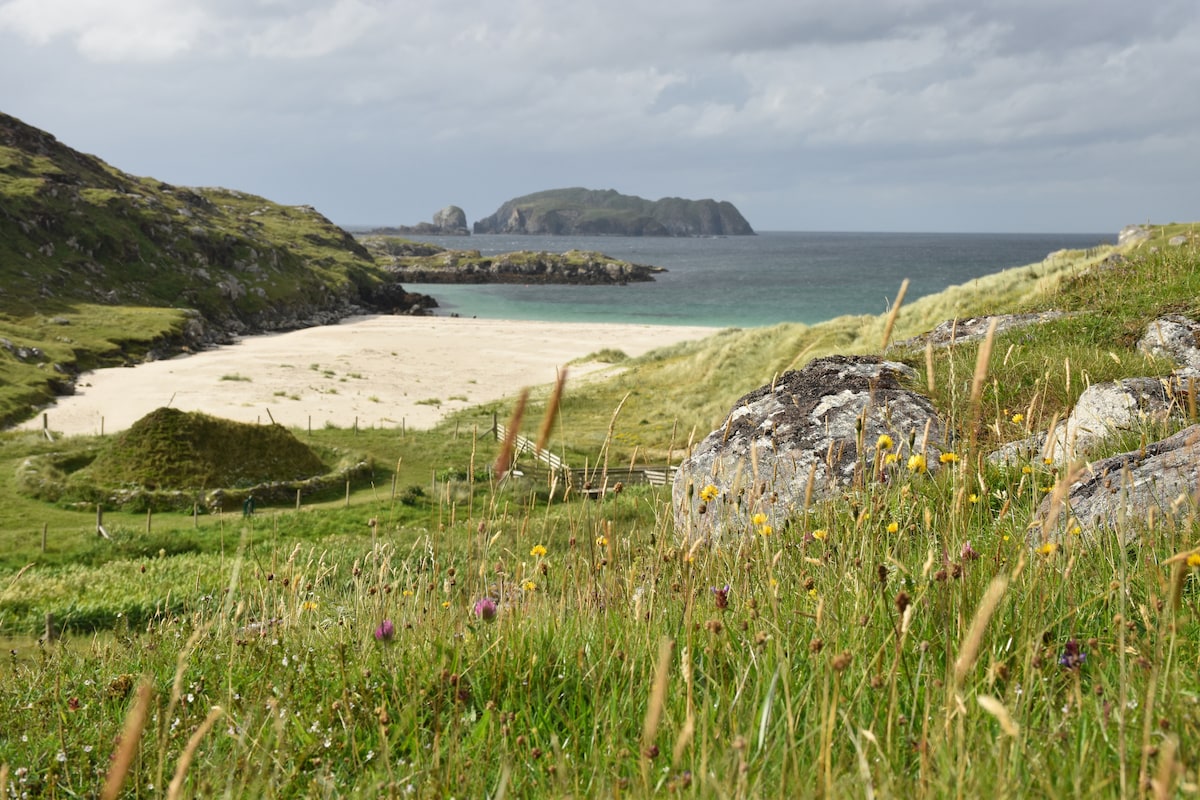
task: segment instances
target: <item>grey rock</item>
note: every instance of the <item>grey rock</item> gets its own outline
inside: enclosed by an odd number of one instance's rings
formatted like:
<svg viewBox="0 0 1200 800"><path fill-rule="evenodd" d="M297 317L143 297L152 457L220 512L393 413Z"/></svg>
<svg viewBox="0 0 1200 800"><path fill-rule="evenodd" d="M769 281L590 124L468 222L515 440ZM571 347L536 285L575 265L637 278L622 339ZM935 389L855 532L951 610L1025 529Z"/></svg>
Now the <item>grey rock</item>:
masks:
<svg viewBox="0 0 1200 800"><path fill-rule="evenodd" d="M463 209L454 205L450 205L440 210L434 214L432 222L434 226L446 231L461 231L465 232L467 229L467 219Z"/></svg>
<svg viewBox="0 0 1200 800"><path fill-rule="evenodd" d="M943 346L983 339L994 320L997 334L1018 328L1042 323L1064 317L1065 313L1056 311L1047 311L1037 313L994 315L948 320L942 322L926 334L894 343L899 347L923 346L927 341L936 346Z"/></svg>
<svg viewBox="0 0 1200 800"><path fill-rule="evenodd" d="M1145 333L1137 344L1138 350L1152 356L1170 359L1178 366L1191 370L1200 371L1200 323L1181 315L1174 314L1162 317L1150 323Z"/></svg>
<svg viewBox="0 0 1200 800"><path fill-rule="evenodd" d="M1175 378L1142 377L1124 379L1090 386L1080 396L1065 423L1056 429L1052 440L1046 447L1047 455L1057 464L1082 458L1103 439L1120 432L1135 431L1166 420L1171 414L1182 411L1186 400L1187 386Z"/></svg>
<svg viewBox="0 0 1200 800"><path fill-rule="evenodd" d="M752 516L761 512L776 530L804 511L806 498L825 499L857 480L884 479L895 469L902 469L913 452L924 454L929 471L937 470L946 428L927 398L902 386L901 379L913 379L916 373L903 364L874 358L835 356L818 359L739 399L723 425L705 438L681 464L672 484L676 535L685 542L733 540L750 532ZM900 466L885 468L876 441L885 433L892 438ZM716 487L720 498L707 503L701 498L702 490L710 484Z"/></svg>
<svg viewBox="0 0 1200 800"><path fill-rule="evenodd" d="M1093 541L1105 531L1117 531L1124 543L1136 539L1153 514L1159 520L1166 518L1179 519L1195 511L1196 491L1200 481L1200 425L1193 425L1176 434L1139 450L1116 455L1091 464L1082 478L1071 485L1064 506L1055 511L1053 495L1042 502L1036 518L1039 524L1030 529L1030 544L1038 544L1045 538L1052 541L1060 540L1077 525L1087 541Z"/></svg>
<svg viewBox="0 0 1200 800"><path fill-rule="evenodd" d="M1118 246L1140 242L1149 239L1151 235L1151 230L1147 225L1128 225L1120 231L1118 235Z"/></svg>
<svg viewBox="0 0 1200 800"><path fill-rule="evenodd" d="M1168 245L1173 246L1182 246L1188 242L1188 236L1184 235L1178 235L1171 237L1168 241Z"/></svg>

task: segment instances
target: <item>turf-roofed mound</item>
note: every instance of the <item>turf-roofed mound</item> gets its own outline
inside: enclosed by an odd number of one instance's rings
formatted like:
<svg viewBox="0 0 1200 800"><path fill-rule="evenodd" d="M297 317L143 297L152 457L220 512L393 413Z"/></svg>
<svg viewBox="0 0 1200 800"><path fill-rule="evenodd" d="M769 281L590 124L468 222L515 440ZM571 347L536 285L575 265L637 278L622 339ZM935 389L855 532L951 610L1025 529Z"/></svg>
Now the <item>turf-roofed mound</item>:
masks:
<svg viewBox="0 0 1200 800"><path fill-rule="evenodd" d="M92 482L109 486L138 486L153 490L177 490L245 487L264 483L301 480L327 472L327 468L315 453L282 426L239 423L198 413L161 408L144 417L115 438L87 469Z"/></svg>

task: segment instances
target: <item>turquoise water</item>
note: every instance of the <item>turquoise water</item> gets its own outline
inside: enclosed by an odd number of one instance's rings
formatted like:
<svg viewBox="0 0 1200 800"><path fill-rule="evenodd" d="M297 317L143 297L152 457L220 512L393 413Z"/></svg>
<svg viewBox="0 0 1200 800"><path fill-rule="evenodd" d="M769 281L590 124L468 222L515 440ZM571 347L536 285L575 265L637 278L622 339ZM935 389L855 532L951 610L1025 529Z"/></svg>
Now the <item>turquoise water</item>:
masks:
<svg viewBox="0 0 1200 800"><path fill-rule="evenodd" d="M476 249L486 254L523 250L599 250L615 258L668 268L655 282L613 286L474 285L405 284L405 288L436 297L440 306L436 313L485 318L751 327L787 322L815 323L845 314L882 314L905 278L910 280L907 301L1011 267L1037 262L1058 249L1082 249L1115 242L1115 234L970 234L765 232L755 236L718 238L574 237L482 235L467 237L414 237L455 249Z"/></svg>

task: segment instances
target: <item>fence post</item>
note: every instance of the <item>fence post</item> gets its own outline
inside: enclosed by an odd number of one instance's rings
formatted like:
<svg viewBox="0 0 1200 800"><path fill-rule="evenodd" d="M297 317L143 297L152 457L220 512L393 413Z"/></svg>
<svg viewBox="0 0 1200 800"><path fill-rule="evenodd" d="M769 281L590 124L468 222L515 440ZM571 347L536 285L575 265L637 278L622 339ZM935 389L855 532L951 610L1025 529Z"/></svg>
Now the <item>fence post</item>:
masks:
<svg viewBox="0 0 1200 800"><path fill-rule="evenodd" d="M48 523L43 523L41 538L41 552L46 553L47 545Z"/></svg>
<svg viewBox="0 0 1200 800"><path fill-rule="evenodd" d="M350 505L350 494L351 482L349 478L347 478L346 485L346 492L345 505L348 509Z"/></svg>
<svg viewBox="0 0 1200 800"><path fill-rule="evenodd" d="M301 507L301 489L297 487L296 494L296 505L295 507L298 512Z"/></svg>
<svg viewBox="0 0 1200 800"><path fill-rule="evenodd" d="M152 530L152 508L147 508L146 529L146 533L150 534Z"/></svg>
<svg viewBox="0 0 1200 800"><path fill-rule="evenodd" d="M57 638L54 626L54 618L52 613L48 612L45 615L45 621L44 625L45 633L45 639L47 643L53 641Z"/></svg>
<svg viewBox="0 0 1200 800"><path fill-rule="evenodd" d="M193 506L193 529L198 528L198 502L194 501Z"/></svg>

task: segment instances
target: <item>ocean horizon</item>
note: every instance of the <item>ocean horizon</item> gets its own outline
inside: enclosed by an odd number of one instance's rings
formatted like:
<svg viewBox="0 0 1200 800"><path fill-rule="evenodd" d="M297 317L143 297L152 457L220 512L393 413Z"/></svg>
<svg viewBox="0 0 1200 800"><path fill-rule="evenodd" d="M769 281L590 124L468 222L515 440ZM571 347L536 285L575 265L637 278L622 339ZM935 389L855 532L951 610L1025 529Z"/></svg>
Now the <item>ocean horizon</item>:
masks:
<svg viewBox="0 0 1200 800"><path fill-rule="evenodd" d="M667 268L655 281L617 286L490 284L405 284L405 289L433 296L439 303L435 315L556 322L601 322L707 326L717 328L766 326L786 322L813 324L844 315L884 313L904 280L909 279L907 302L1010 268L1040 262L1059 249L1081 250L1116 243L1116 233L1010 234L789 232L769 231L752 236L675 238L667 237L483 235L407 237L453 249L477 250L486 255L523 250L562 252L574 249L599 251L617 259Z"/></svg>

